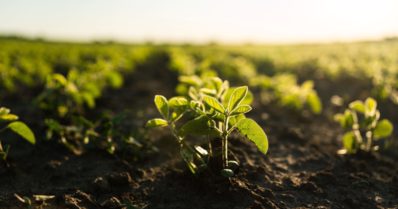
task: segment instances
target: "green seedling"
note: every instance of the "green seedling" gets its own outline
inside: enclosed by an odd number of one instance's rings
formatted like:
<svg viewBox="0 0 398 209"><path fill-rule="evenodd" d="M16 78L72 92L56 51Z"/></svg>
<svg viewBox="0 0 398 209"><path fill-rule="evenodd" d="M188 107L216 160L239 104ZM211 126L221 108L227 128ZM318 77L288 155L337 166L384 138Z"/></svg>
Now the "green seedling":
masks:
<svg viewBox="0 0 398 209"><path fill-rule="evenodd" d="M348 153L350 154L358 152L360 150L367 152L376 151L379 147L374 145L374 141L384 138L388 137L392 134L393 130L393 125L389 120L385 119L380 120L380 113L377 109L377 102L372 98L367 98L364 102L359 100L351 102L348 107L343 114L336 114L335 118L346 131L342 139L344 148L337 153L343 154Z"/></svg>
<svg viewBox="0 0 398 209"><path fill-rule="evenodd" d="M281 106L291 108L295 110L301 110L307 107L313 114L320 114L322 110L322 103L314 87L314 83L311 79L304 82L300 85L297 78L294 74L281 73L283 74L278 74L271 77L264 75L255 76L251 78L250 82L253 87L256 87L262 90L260 95L263 103L268 103L272 101L275 101L281 105Z"/></svg>
<svg viewBox="0 0 398 209"><path fill-rule="evenodd" d="M221 164L220 169L223 176L230 177L234 175L234 171L238 165L236 161L230 161L228 158L228 140L231 134L236 130L242 135L254 142L262 153L266 154L268 149L268 142L267 137L262 128L253 120L245 117L245 114L251 110L248 86L243 86L230 88L228 81L222 81L219 77L214 77L202 79L196 76L182 76L180 81L190 87L186 96L179 96L168 99L160 95L156 95L154 101L156 106L162 117L153 119L147 122L147 127L168 127L180 146L180 152L182 157L187 164L192 173L197 173L208 167L209 159L216 158L220 158ZM206 136L209 140L209 149L207 150L197 145L192 147L187 142L187 137L193 135ZM218 143L221 144L221 148L213 146Z"/></svg>
<svg viewBox="0 0 398 209"><path fill-rule="evenodd" d="M32 144L35 144L35 137L33 133L29 127L24 123L17 120L19 119L17 115L13 114L10 113L10 109L4 108L5 107L0 107L0 124L5 126L4 127L0 129L0 133L7 130L10 130L23 138L27 141ZM7 157L9 152L9 146L7 146L3 148L1 141L0 142L0 157L5 161Z"/></svg>
<svg viewBox="0 0 398 209"><path fill-rule="evenodd" d="M72 117L72 123L68 125L63 124L59 121L52 119L46 119L45 123L47 127L47 138L50 139L54 138L59 139L59 142L76 155L83 153L86 148L94 148L104 150L110 154L114 154L118 151L130 156L135 156L140 155L147 144L139 142L136 138L141 138L140 130L136 129L131 130L131 122L122 114L111 116L106 115L102 116L100 120L96 121L92 121L80 116Z"/></svg>

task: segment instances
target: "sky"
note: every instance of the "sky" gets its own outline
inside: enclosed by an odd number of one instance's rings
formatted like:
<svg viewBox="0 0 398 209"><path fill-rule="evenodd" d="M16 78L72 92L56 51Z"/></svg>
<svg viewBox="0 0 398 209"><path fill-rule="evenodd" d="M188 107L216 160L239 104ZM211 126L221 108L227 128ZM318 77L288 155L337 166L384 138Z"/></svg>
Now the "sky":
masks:
<svg viewBox="0 0 398 209"><path fill-rule="evenodd" d="M168 42L207 42L211 41L224 42L262 42L266 43L275 42L281 43L300 42L321 42L378 39L388 36L398 36L398 0L267 0L143 0L139 1L133 0L0 0L0 34L12 34L66 40L108 40Z"/></svg>

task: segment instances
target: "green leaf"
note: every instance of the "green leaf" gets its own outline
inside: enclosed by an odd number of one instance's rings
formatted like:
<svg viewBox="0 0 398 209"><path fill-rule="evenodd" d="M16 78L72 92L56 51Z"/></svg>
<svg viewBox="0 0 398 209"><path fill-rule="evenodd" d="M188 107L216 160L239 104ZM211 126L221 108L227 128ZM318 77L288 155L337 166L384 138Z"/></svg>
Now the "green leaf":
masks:
<svg viewBox="0 0 398 209"><path fill-rule="evenodd" d="M244 100L246 96L248 91L248 87L246 86L241 86L243 87L238 87L234 89L234 90L229 98L228 105L228 111L231 111L240 105L240 103Z"/></svg>
<svg viewBox="0 0 398 209"><path fill-rule="evenodd" d="M215 89L206 88L203 88L199 89L200 93L204 94L205 95L212 96L216 96L217 92Z"/></svg>
<svg viewBox="0 0 398 209"><path fill-rule="evenodd" d="M223 177L229 178L234 176L234 172L230 169L222 169L220 172L222 176L225 176Z"/></svg>
<svg viewBox="0 0 398 209"><path fill-rule="evenodd" d="M208 156L209 155L208 151L200 146L196 145L197 146L194 146L195 151L201 155L202 156Z"/></svg>
<svg viewBox="0 0 398 209"><path fill-rule="evenodd" d="M392 123L388 120L386 119L382 119L384 120L380 120L377 124L374 131L374 136L376 139L383 138L387 137L391 135L393 131L393 127Z"/></svg>
<svg viewBox="0 0 398 209"><path fill-rule="evenodd" d="M226 94L228 93L229 87L229 83L228 81L224 81L221 86L218 93L221 98L224 99Z"/></svg>
<svg viewBox="0 0 398 209"><path fill-rule="evenodd" d="M65 86L68 82L66 78L61 74L56 73L58 74L53 74L51 79L56 82L62 85L63 86Z"/></svg>
<svg viewBox="0 0 398 209"><path fill-rule="evenodd" d="M197 90L193 87L191 86L188 91L188 95L191 99L196 100L198 100L198 94L199 94Z"/></svg>
<svg viewBox="0 0 398 209"><path fill-rule="evenodd" d="M201 116L189 121L182 126L179 131L179 135L183 137L189 134L194 135L217 135L218 133L215 129L211 127L211 121L210 121L206 118L207 117Z"/></svg>
<svg viewBox="0 0 398 209"><path fill-rule="evenodd" d="M253 120L248 118L246 118L241 120L235 125L241 134L246 136L248 139L255 143L258 148L262 153L266 154L268 150L268 140L266 135L262 128Z"/></svg>
<svg viewBox="0 0 398 209"><path fill-rule="evenodd" d="M239 121L246 118L244 114L239 114L237 115L232 116L234 117L230 117L229 122L229 123L231 127L236 125Z"/></svg>
<svg viewBox="0 0 398 209"><path fill-rule="evenodd" d="M365 115L370 116L374 116L376 112L377 104L377 103L374 99L369 97L369 98L366 99L365 104Z"/></svg>
<svg viewBox="0 0 398 209"><path fill-rule="evenodd" d="M317 114L321 113L322 109L322 103L320 99L315 91L313 91L309 93L307 97L307 102L309 107L313 113Z"/></svg>
<svg viewBox="0 0 398 209"><path fill-rule="evenodd" d="M18 120L18 116L13 114L6 114L4 115L0 115L0 122L1 120L6 121L11 121Z"/></svg>
<svg viewBox="0 0 398 209"><path fill-rule="evenodd" d="M168 103L170 108L178 108L183 107L189 104L188 103L188 102L186 98L180 96L178 97L173 97L170 99L169 99Z"/></svg>
<svg viewBox="0 0 398 209"><path fill-rule="evenodd" d="M3 107L1 107L0 110L0 116L3 115L9 114L10 113L10 109Z"/></svg>
<svg viewBox="0 0 398 209"><path fill-rule="evenodd" d="M157 127L163 127L168 125L168 122L166 120L158 118L153 119L150 120L146 123L146 127L150 128Z"/></svg>
<svg viewBox="0 0 398 209"><path fill-rule="evenodd" d="M224 107L223 106L216 98L209 96L205 95L203 98L203 101L209 106L215 110L221 113L224 113L225 111Z"/></svg>
<svg viewBox="0 0 398 209"><path fill-rule="evenodd" d="M251 106L249 105L242 105L236 108L231 112L231 116L233 115L244 114L252 110Z"/></svg>
<svg viewBox="0 0 398 209"><path fill-rule="evenodd" d="M237 87L230 87L232 88L228 88L226 92L224 93L223 98L223 104L226 108L228 106L229 100L229 99L236 88ZM246 97L244 98L240 104L241 105L245 104L246 105L250 105L253 101L254 97L252 93L248 90Z"/></svg>
<svg viewBox="0 0 398 209"><path fill-rule="evenodd" d="M355 153L356 149L355 142L355 137L354 133L350 131L350 132L345 133L342 139L344 148L346 149L348 153Z"/></svg>
<svg viewBox="0 0 398 209"><path fill-rule="evenodd" d="M189 149L185 147L182 147L180 150L180 154L183 159L186 163L191 172L194 174L196 173L197 167L195 163L194 162L194 153Z"/></svg>
<svg viewBox="0 0 398 209"><path fill-rule="evenodd" d="M35 137L33 133L29 127L24 123L19 121L15 122L13 122L8 125L7 127L25 139L32 144L35 144Z"/></svg>
<svg viewBox="0 0 398 209"><path fill-rule="evenodd" d="M223 83L223 81L218 77L212 77L208 80L210 80L217 92L219 92Z"/></svg>
<svg viewBox="0 0 398 209"><path fill-rule="evenodd" d="M1 120L5 121L9 121L18 120L18 116L13 114L10 114L10 109L2 107L0 109L0 122Z"/></svg>
<svg viewBox="0 0 398 209"><path fill-rule="evenodd" d="M180 82L183 83L187 84L191 86L198 86L202 85L203 82L202 81L198 76L192 75L194 76L180 76L179 79Z"/></svg>
<svg viewBox="0 0 398 209"><path fill-rule="evenodd" d="M339 113L334 116L335 121L339 122L342 128L347 129L351 129L354 123L352 112L353 111L346 109L348 110L345 110L344 114Z"/></svg>
<svg viewBox="0 0 398 209"><path fill-rule="evenodd" d="M48 129L58 132L62 130L62 125L57 121L53 119L45 119L44 123L48 126Z"/></svg>
<svg viewBox="0 0 398 209"><path fill-rule="evenodd" d="M365 111L365 106L363 102L358 100L357 100L355 101L354 101L349 104L349 108L356 111L357 112L364 113Z"/></svg>
<svg viewBox="0 0 398 209"><path fill-rule="evenodd" d="M154 101L157 108L161 115L166 119L168 119L169 115L169 107L167 99L164 96L160 95L156 95Z"/></svg>

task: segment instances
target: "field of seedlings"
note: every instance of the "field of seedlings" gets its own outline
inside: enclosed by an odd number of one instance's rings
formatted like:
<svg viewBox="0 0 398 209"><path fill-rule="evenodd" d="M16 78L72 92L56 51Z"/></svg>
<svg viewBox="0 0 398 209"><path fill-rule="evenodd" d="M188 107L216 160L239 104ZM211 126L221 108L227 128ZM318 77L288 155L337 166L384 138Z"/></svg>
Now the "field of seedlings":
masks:
<svg viewBox="0 0 398 209"><path fill-rule="evenodd" d="M398 38L368 42L290 45L196 45L124 44L112 42L75 43L3 37L0 40L0 208L9 209L25 208L90 209L193 208L197 209L242 208L398 208Z"/></svg>

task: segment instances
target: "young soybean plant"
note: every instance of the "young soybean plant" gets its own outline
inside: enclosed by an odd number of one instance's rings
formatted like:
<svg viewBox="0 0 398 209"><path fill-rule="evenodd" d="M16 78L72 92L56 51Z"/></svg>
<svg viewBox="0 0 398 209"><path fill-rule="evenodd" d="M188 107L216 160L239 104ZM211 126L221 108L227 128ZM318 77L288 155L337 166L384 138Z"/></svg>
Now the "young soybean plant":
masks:
<svg viewBox="0 0 398 209"><path fill-rule="evenodd" d="M357 152L360 150L367 152L376 151L378 150L378 146L373 146L373 141L388 137L392 134L393 129L393 125L389 120L385 119L380 120L380 113L377 109L377 102L372 98L368 98L363 102L358 100L354 101L349 104L349 108L345 110L344 114L336 114L335 118L346 131L343 137L343 144L344 148L337 153L344 154L348 153L352 154Z"/></svg>
<svg viewBox="0 0 398 209"><path fill-rule="evenodd" d="M179 79L189 87L188 94L186 97L180 96L167 99L164 96L156 95L154 100L156 106L162 117L153 119L147 122L147 127L157 127L168 126L180 145L180 152L182 157L187 164L192 173L196 173L208 167L209 159L216 158L221 158L222 165L215 169L221 169L221 174L226 177L230 177L234 175L234 170L238 165L236 161L230 161L228 158L228 140L230 135L236 130L243 135L256 144L260 151L266 155L268 148L268 142L267 137L262 128L253 120L245 117L245 113L249 112L252 108L245 100L248 94L248 87L244 86L229 88L229 81L223 81L217 77L213 77L202 79L196 76L185 76ZM199 146L191 147L186 141L187 135L195 135L206 136L209 140L209 151ZM214 141L221 142L221 151L212 145Z"/></svg>
<svg viewBox="0 0 398 209"><path fill-rule="evenodd" d="M35 145L35 137L33 133L29 127L24 123L20 121L18 121L18 116L14 114L11 114L9 109L2 107L0 107L0 125L5 125L5 127L1 128L0 129L0 133L8 129L19 135L30 143ZM7 157L9 152L9 146L6 146L4 149L0 140L0 157L5 161Z"/></svg>

